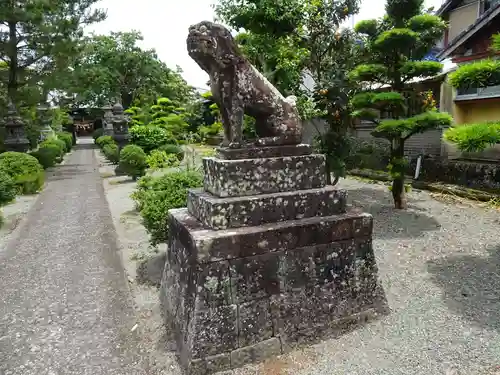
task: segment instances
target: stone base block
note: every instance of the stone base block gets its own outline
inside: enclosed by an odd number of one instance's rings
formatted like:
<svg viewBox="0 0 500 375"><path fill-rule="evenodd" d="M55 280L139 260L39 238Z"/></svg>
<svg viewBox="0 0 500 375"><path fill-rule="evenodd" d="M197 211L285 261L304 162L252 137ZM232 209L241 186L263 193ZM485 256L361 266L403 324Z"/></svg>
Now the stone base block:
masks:
<svg viewBox="0 0 500 375"><path fill-rule="evenodd" d="M327 186L323 188L289 192L283 192L251 196L224 198L217 197L200 189L190 190L188 196L188 212L206 226L213 229L219 229L236 228L246 226L257 226L262 224L307 218L318 216L319 217L329 216L346 212L346 203L347 193L342 190L338 190L332 186Z"/></svg>
<svg viewBox="0 0 500 375"><path fill-rule="evenodd" d="M184 209L170 210L169 225L169 248L161 285L162 309L169 325L173 327L182 364L189 374L204 374L236 367L282 353L292 347L341 333L366 320L387 312L387 303L378 282L376 265L371 241L372 219L370 215L352 212L320 218L310 218L236 229L214 230L207 229Z"/></svg>
<svg viewBox="0 0 500 375"><path fill-rule="evenodd" d="M204 182L204 190L219 197L227 197L244 196L320 188L326 186L325 161L324 155L315 154L311 155L252 159L227 160L211 157L202 159L205 173Z"/></svg>
<svg viewBox="0 0 500 375"><path fill-rule="evenodd" d="M268 158L296 156L311 155L313 151L311 146L307 144L300 144L296 145L272 146L260 147L252 146L238 149L234 149L221 147L216 149L218 158L221 159L230 159L228 160L243 159Z"/></svg>

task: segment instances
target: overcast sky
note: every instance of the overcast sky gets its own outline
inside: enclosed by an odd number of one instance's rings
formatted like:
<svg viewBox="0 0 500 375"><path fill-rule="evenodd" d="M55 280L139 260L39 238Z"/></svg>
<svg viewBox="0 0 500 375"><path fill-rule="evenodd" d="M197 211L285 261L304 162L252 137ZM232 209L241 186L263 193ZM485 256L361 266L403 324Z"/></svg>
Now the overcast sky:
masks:
<svg viewBox="0 0 500 375"><path fill-rule="evenodd" d="M214 14L211 6L212 0L145 0L135 1L113 0L103 0L98 4L99 8L107 9L108 18L103 22L93 26L90 30L99 33L106 34L112 31L127 31L134 29L141 31L144 37L143 47L156 49L158 56L172 68L178 65L184 70L183 76L189 84L201 88L205 88L208 77L187 54L185 43L188 27L203 20L213 20ZM385 0L364 0L359 14L355 16L355 22L365 19L377 18L383 15L384 11ZM439 7L444 0L426 0L426 5Z"/></svg>

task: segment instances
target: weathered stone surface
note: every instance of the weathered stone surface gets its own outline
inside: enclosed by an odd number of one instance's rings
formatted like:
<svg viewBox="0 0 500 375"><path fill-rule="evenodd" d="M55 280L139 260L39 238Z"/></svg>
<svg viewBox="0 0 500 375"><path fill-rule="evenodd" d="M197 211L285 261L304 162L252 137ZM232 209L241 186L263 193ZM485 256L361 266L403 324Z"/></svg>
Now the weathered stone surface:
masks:
<svg viewBox="0 0 500 375"><path fill-rule="evenodd" d="M258 147L250 144L245 147L239 148L237 149L225 147L220 147L216 149L217 152L216 156L221 159L235 160L236 159L247 159L266 158L279 157L300 156L312 154L313 150L311 146L307 144L287 145L276 146Z"/></svg>
<svg viewBox="0 0 500 375"><path fill-rule="evenodd" d="M203 159L203 165L205 173L204 186L206 191L220 197L227 197L244 196L309 189L320 188L326 186L325 163L325 155L313 154L314 155L274 158L230 160L217 159L212 157Z"/></svg>
<svg viewBox="0 0 500 375"><path fill-rule="evenodd" d="M188 214L187 209L170 210L170 245L162 281L161 298L164 312L176 335L181 361L190 374L208 373L228 368L228 355L231 368L281 353L302 344L314 342L326 337L335 337L366 321L388 312L387 303L377 278L377 269L371 241L372 219L370 215L353 212L321 218L317 217L258 226L223 230L206 229L200 222Z"/></svg>
<svg viewBox="0 0 500 375"><path fill-rule="evenodd" d="M253 196L223 198L217 197L200 189L194 189L188 192L188 209L189 213L209 228L218 229L236 228L246 226L255 226L267 223L280 222L318 216L319 217L345 213L347 195L345 191L336 189L332 186L327 186L323 188L289 192L283 192Z"/></svg>
<svg viewBox="0 0 500 375"><path fill-rule="evenodd" d="M211 373L231 369L231 354L227 353L218 355L210 356L205 358L193 360L189 366L189 375L205 375Z"/></svg>
<svg viewBox="0 0 500 375"><path fill-rule="evenodd" d="M266 224L253 227L246 227L222 230L212 230L205 227L188 213L187 209L175 209L169 211L170 232L172 236L179 239L183 243L189 243L186 256L199 263L205 263L228 259L244 258L262 254L267 254L285 249L289 251L294 249L330 243L360 237L370 236L372 232L373 222L372 216L365 213L351 212L325 217L315 217L278 223Z"/></svg>
<svg viewBox="0 0 500 375"><path fill-rule="evenodd" d="M239 304L264 298L274 294L279 293L280 288L279 283L279 276L278 272L279 264L279 256L282 252L275 252L239 259L234 259L230 260L231 268L231 275L232 279L231 288L234 294L234 300Z"/></svg>
<svg viewBox="0 0 500 375"><path fill-rule="evenodd" d="M271 314L270 303L269 298L265 298L260 300L240 304L238 313L239 331L239 347L243 348L268 339L273 336L273 322Z"/></svg>
<svg viewBox="0 0 500 375"><path fill-rule="evenodd" d="M221 118L224 129L224 139L223 144L232 148L238 148L242 146L243 114L256 118L256 131L259 138L257 142L263 146L274 145L297 144L301 142L302 136L302 125L295 101L295 97L284 98L274 86L259 72L250 63L240 51L230 31L223 26L208 21L204 21L190 27L187 42L188 53L199 66L209 74L213 97L216 102L221 113Z"/></svg>
<svg viewBox="0 0 500 375"><path fill-rule="evenodd" d="M253 345L244 347L231 352L231 367L235 368L240 367L244 365L249 363L260 362L270 357L275 356L282 354L280 338L278 337L273 337L273 338L257 343Z"/></svg>
<svg viewBox="0 0 500 375"><path fill-rule="evenodd" d="M193 316L190 320L188 330L189 334L188 339L189 346L187 348L190 352L192 359L197 359L230 351L238 348L238 336L237 305L229 305L227 306L221 306L217 308L203 311L199 311L195 310Z"/></svg>

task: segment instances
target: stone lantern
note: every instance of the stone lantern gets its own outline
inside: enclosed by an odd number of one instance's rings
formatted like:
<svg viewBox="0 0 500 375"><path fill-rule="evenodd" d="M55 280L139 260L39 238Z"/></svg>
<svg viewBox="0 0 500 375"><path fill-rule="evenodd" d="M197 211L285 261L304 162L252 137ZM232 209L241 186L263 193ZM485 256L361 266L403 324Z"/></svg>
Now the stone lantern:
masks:
<svg viewBox="0 0 500 375"><path fill-rule="evenodd" d="M102 125L103 123L103 135L113 136L114 133L113 128L113 114L111 105L107 105L101 108L104 111Z"/></svg>
<svg viewBox="0 0 500 375"><path fill-rule="evenodd" d="M48 111L49 109L48 105L45 103L41 103L38 107L37 109L38 117L39 122L41 126L40 135L40 140L43 141L49 138L54 135L54 132L50 125L51 125L51 122Z"/></svg>
<svg viewBox="0 0 500 375"><path fill-rule="evenodd" d="M24 127L24 123L22 119L19 115L13 102L9 99L8 109L7 114L4 120L5 133L4 146L7 151L26 152L30 149L30 143L26 135Z"/></svg>
<svg viewBox="0 0 500 375"><path fill-rule="evenodd" d="M113 138L118 145L120 150L126 145L128 144L130 136L128 129L130 119L125 115L123 107L121 103L117 102L112 108L112 112Z"/></svg>

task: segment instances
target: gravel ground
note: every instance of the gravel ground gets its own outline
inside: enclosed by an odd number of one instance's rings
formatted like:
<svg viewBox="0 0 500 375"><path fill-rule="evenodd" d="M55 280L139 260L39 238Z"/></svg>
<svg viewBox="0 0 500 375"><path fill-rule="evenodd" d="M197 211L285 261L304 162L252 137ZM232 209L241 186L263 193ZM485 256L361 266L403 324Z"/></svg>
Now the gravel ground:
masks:
<svg viewBox="0 0 500 375"><path fill-rule="evenodd" d="M353 179L340 181L339 187L348 189L350 203L373 214L375 219L374 243L381 279L392 311L390 315L366 325L335 340L328 340L321 343L260 364L223 373L227 375L277 375L282 374L307 375L435 375L500 375L500 240L497 235L500 222L500 212L469 201L452 199L418 191L409 193L410 208L404 212L392 209L392 198L386 186L379 183L368 183ZM124 178L110 178L105 183L107 196L122 244L122 253L130 278L134 279L137 262L131 260L134 253L153 254L147 245L147 235L140 224L140 219L132 213L133 205L129 195L136 184L119 182ZM143 317L138 326L144 341L149 340L148 353L152 374L178 375L179 371L168 338L161 334L163 330L157 307L156 288L140 285L132 281L136 304Z"/></svg>
<svg viewBox="0 0 500 375"><path fill-rule="evenodd" d="M27 196L18 196L15 201L5 206L0 208L2 214L4 219L4 222L0 229L0 252L1 254L12 237L16 235L16 230L20 225L22 220L26 215L34 204L39 195L29 195Z"/></svg>
<svg viewBox="0 0 500 375"><path fill-rule="evenodd" d="M49 183L31 208L28 215L0 254L0 375L84 375L133 375L146 374L136 343L136 334L131 330L136 321L133 306L116 243L116 235L106 201L94 154L89 144L90 140L84 140L68 158L67 163L54 169L48 176Z"/></svg>

